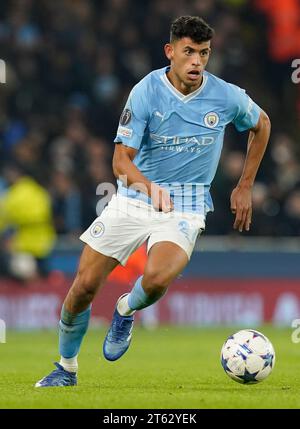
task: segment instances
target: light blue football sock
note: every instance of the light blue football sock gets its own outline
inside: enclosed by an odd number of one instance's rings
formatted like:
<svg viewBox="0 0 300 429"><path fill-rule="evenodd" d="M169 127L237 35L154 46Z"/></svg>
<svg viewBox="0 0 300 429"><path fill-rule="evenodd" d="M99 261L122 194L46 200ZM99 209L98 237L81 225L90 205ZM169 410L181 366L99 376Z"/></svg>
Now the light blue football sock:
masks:
<svg viewBox="0 0 300 429"><path fill-rule="evenodd" d="M67 311L63 305L61 313L61 318L59 322L59 347L60 355L66 358L72 358L78 354L83 338L88 328L91 310L91 305L83 312L76 314L72 314Z"/></svg>
<svg viewBox="0 0 300 429"><path fill-rule="evenodd" d="M142 280L143 276L140 276L137 280L133 288L128 296L128 306L133 310L140 310L147 307L151 305L157 301L164 295L166 291L162 292L164 293L159 293L151 295L151 296L146 294L142 286Z"/></svg>

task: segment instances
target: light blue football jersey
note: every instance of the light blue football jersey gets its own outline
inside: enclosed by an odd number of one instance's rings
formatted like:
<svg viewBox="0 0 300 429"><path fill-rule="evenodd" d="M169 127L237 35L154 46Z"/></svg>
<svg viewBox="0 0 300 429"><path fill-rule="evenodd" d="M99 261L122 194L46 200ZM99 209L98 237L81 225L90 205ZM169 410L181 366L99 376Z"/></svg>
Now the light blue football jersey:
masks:
<svg viewBox="0 0 300 429"><path fill-rule="evenodd" d="M257 124L260 113L260 109L247 94L244 90L235 85L228 83L208 72L204 72L201 87L186 96L181 93L170 83L166 74L170 66L152 72L146 76L132 89L121 117L116 137L114 141L139 150L133 162L146 178L168 189L174 202L174 209L178 211L195 212L205 215L209 211L213 211L213 205L210 190L211 183L215 175L222 149L225 129L228 124L232 122L238 131L243 131L253 127ZM118 179L118 193L131 198L137 198L151 204L151 199L145 194L125 185Z"/></svg>

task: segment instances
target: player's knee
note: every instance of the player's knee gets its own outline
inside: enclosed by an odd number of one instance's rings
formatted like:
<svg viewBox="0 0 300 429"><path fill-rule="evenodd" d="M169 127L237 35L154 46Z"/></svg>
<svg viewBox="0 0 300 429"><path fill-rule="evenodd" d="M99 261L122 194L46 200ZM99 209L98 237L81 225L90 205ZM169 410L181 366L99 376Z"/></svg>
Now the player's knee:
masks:
<svg viewBox="0 0 300 429"><path fill-rule="evenodd" d="M166 291L169 285L170 281L168 277L163 273L155 271L149 271L144 275L143 282L143 287L145 291L145 293L151 296L154 295L163 295Z"/></svg>
<svg viewBox="0 0 300 429"><path fill-rule="evenodd" d="M92 299L96 293L101 284L101 278L100 278L88 270L80 270L77 274L77 283L81 294L88 298Z"/></svg>

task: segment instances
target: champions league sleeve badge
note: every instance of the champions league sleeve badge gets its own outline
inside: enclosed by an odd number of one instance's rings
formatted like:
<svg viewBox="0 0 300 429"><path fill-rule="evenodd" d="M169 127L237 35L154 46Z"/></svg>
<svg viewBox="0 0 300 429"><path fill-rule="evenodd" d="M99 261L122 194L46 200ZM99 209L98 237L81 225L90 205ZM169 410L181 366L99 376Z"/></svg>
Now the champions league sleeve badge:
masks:
<svg viewBox="0 0 300 429"><path fill-rule="evenodd" d="M128 124L131 120L132 114L130 110L126 108L125 108L122 113L120 119L120 124L124 126Z"/></svg>

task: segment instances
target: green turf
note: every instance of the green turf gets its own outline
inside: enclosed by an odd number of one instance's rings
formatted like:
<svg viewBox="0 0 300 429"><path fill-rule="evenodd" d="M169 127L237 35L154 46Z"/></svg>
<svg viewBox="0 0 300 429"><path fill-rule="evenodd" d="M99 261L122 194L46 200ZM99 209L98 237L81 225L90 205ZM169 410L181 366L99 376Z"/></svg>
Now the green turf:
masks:
<svg viewBox="0 0 300 429"><path fill-rule="evenodd" d="M111 363L104 360L101 350L105 331L101 329L89 331L82 348L80 359L79 385L75 387L37 389L33 387L34 383L53 369L52 364L57 358L57 336L55 332L7 332L7 344L0 344L0 408L197 408L300 408L300 345L291 342L291 330L267 327L258 328L270 338L276 351L276 365L274 371L268 379L256 385L241 385L231 380L224 372L220 364L219 353L224 339L237 328L204 329L164 327L151 331L136 327L131 348L119 361Z"/></svg>

